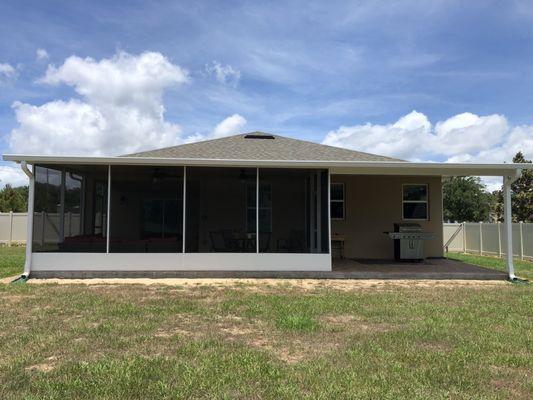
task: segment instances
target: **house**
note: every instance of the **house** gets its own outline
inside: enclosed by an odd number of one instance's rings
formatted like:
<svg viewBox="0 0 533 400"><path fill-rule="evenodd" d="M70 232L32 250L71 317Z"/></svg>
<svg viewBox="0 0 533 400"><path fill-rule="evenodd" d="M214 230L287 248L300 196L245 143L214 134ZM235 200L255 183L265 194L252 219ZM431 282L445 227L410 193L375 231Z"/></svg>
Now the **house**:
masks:
<svg viewBox="0 0 533 400"><path fill-rule="evenodd" d="M332 271L332 248L342 247L342 256L348 259L392 259L394 255L393 241L383 232L392 230L394 222L415 221L434 236L424 243L425 258L443 257L442 226L442 177L451 175L502 176L505 184L505 219L510 223L510 185L527 166L516 164L463 164L410 162L258 132L239 135L116 157L94 157L15 155L4 155L4 160L19 162L30 179L27 258L25 268L26 277L32 272L53 275L60 271L102 273L112 271L276 271ZM514 276L511 256L507 259L510 277ZM511 232L508 228L504 242L511 246Z"/></svg>

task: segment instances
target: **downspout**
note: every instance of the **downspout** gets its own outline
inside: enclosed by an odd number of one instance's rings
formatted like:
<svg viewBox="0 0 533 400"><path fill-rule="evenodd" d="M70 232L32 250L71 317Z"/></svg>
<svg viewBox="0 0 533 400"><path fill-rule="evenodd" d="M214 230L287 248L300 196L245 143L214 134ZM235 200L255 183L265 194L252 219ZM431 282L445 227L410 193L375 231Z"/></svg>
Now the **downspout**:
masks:
<svg viewBox="0 0 533 400"><path fill-rule="evenodd" d="M28 168L26 161L21 161L21 168L28 177L29 179L28 203L27 218L27 228L26 251L25 263L24 267L24 271L22 275L14 281L20 282L24 282L28 280L30 275L31 270L32 258L32 246L33 226L34 204L34 188L35 180L33 172Z"/></svg>
<svg viewBox="0 0 533 400"><path fill-rule="evenodd" d="M517 169L514 175L507 175L503 177L503 186L504 208L504 216L506 248L506 263L508 275L508 279L511 281L516 281L519 279L515 276L514 269L512 234L512 216L511 193L511 184L513 183L522 176L522 169Z"/></svg>

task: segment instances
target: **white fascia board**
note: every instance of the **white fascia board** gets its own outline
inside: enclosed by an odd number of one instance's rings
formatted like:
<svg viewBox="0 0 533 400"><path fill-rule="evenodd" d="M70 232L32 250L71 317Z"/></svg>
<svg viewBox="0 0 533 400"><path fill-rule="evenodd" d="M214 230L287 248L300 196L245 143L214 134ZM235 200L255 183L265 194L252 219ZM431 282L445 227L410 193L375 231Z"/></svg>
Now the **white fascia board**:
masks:
<svg viewBox="0 0 533 400"><path fill-rule="evenodd" d="M312 160L253 160L219 159L173 158L133 157L91 157L5 154L2 158L6 161L25 162L32 164L82 164L105 165L142 165L217 166L252 167L266 167L321 168L330 168L332 174L357 174L380 175L417 175L460 176L464 175L483 176L501 176L520 169L533 169L533 164L484 164L430 163L395 161L334 161Z"/></svg>

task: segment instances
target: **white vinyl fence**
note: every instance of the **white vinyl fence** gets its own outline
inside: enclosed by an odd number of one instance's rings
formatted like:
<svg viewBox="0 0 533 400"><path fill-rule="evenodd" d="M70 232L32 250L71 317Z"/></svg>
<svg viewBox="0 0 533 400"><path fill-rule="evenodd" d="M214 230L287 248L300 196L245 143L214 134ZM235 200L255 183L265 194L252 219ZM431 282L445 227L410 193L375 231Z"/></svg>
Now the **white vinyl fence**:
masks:
<svg viewBox="0 0 533 400"><path fill-rule="evenodd" d="M5 243L9 245L13 243L26 243L27 221L27 213L15 213L11 212L9 213L0 213L0 243Z"/></svg>
<svg viewBox="0 0 533 400"><path fill-rule="evenodd" d="M26 240L27 224L27 213L0 213L0 242L8 245L17 244L25 244ZM61 221L58 213L35 213L34 218L34 239L42 244L47 243L57 243ZM65 236L69 236L79 234L80 230L80 218L79 214L73 213L66 213L64 221L64 232ZM42 223L46 220L47 223Z"/></svg>
<svg viewBox="0 0 533 400"><path fill-rule="evenodd" d="M500 223L470 223L444 223L444 245L448 251L455 251L473 253L484 255L489 255L502 257L506 253L504 233L504 224ZM533 223L520 223L512 223L513 247L513 255L522 260L526 259L533 260Z"/></svg>

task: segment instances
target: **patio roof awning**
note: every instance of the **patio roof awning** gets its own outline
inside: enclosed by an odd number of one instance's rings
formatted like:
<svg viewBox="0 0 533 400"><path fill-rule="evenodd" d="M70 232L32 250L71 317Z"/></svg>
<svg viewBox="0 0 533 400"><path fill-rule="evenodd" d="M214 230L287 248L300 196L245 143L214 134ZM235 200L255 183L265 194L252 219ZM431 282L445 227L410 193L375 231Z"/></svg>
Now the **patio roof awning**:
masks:
<svg viewBox="0 0 533 400"><path fill-rule="evenodd" d="M499 176L514 175L525 169L533 169L533 164L516 164L512 163L492 164L452 163L411 162L399 161L336 161L314 160L282 160L220 159L184 158L138 157L100 157L66 156L6 154L2 157L6 161L20 162L24 161L29 164L59 164L112 165L164 165L250 167L264 167L319 168L329 168L332 174L392 175L458 176Z"/></svg>

